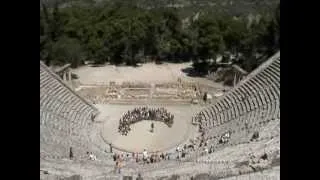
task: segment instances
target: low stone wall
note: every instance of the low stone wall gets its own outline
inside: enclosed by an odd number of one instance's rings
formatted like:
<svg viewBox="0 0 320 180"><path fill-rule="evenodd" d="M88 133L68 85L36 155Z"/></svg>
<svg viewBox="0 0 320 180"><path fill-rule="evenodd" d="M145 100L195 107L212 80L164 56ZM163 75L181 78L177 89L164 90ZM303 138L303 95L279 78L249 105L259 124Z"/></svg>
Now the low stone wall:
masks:
<svg viewBox="0 0 320 180"><path fill-rule="evenodd" d="M203 94L201 90L197 84L192 82L183 82L179 81L181 82L155 83L150 84L141 82L125 82L121 84L117 84L114 82L110 82L109 85L100 85L82 86L77 92L83 97L95 104L106 104L112 101L132 100L133 101L140 100L153 101L162 100L179 102L180 101L187 102L191 103L193 100L197 99L198 101L202 99Z"/></svg>

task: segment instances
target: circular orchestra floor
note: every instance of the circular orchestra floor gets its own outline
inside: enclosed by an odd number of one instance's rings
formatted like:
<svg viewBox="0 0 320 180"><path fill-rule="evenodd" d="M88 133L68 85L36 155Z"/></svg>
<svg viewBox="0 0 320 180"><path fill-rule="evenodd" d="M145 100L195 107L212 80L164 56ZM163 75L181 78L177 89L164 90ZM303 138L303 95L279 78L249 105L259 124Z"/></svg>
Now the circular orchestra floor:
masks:
<svg viewBox="0 0 320 180"><path fill-rule="evenodd" d="M133 110L138 105L119 105L99 104L95 106L100 110L99 120L103 121L101 129L101 136L107 144L111 143L114 148L124 151L131 152L142 152L145 148L149 152L164 151L168 150L186 142L187 139L195 136L196 132L196 127L191 124L191 119L195 112L198 112L199 107L192 105L148 106L149 107L163 107L167 109L170 113L174 115L174 122L171 128L166 125L165 123L157 121L144 120L131 125L131 130L127 136L122 135L118 132L119 120L122 115L129 110ZM152 121L154 124L154 132L151 132L151 125Z"/></svg>

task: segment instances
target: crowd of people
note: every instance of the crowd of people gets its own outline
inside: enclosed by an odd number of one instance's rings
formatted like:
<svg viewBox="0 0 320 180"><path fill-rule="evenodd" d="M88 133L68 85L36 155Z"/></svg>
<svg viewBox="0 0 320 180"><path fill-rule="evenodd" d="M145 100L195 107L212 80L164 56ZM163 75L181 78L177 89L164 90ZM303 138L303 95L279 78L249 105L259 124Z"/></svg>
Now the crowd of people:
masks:
<svg viewBox="0 0 320 180"><path fill-rule="evenodd" d="M142 165L155 163L168 160L182 160L188 157L187 154L192 155L192 152L197 152L195 151L201 152L202 155L214 153L214 149L213 145L209 146L208 141L207 139L206 141L202 138L200 142L191 141L191 142L182 146L181 147L177 146L175 152L166 153L162 152L148 152L145 148L142 153L131 153L117 152L113 152L113 147L111 143L109 144L109 153L112 153L113 160L115 163L115 167L114 172L119 174L121 173L121 169L124 167L126 162L135 162ZM88 159L92 161L96 161L98 160L96 155L92 152L87 151L86 155ZM74 158L72 146L70 149L69 155L71 160ZM107 154L108 150L105 150ZM224 135L227 136L231 136L229 135Z"/></svg>
<svg viewBox="0 0 320 180"><path fill-rule="evenodd" d="M176 152L167 153L159 152L155 152L149 153L146 149L141 153L130 153L132 154L126 153L113 153L113 159L115 162L115 172L120 173L120 171L124 164L124 162L135 162L142 165L146 164L150 164L168 160L182 160L187 157L188 154L192 155L191 154L191 153L196 151L195 147L194 146L189 144L189 145L185 144L184 146L180 147L176 147ZM214 149L213 146L208 147L206 144L203 147L203 151L200 147L202 154L201 152L202 155L214 153Z"/></svg>
<svg viewBox="0 0 320 180"><path fill-rule="evenodd" d="M137 163L142 165L146 164L150 164L160 162L166 160L177 160L185 158L188 153L190 153L190 147L185 146L181 148L177 146L176 153L171 153L155 152L149 153L146 149L141 153L130 153L132 154L126 153L113 153L113 161L117 162L116 163L115 166L116 172L120 173L121 168L125 161L126 162L134 161Z"/></svg>
<svg viewBox="0 0 320 180"><path fill-rule="evenodd" d="M159 121L163 122L169 126L170 127L171 127L173 123L174 116L170 113L164 108L154 108L142 107L138 107L140 108L135 108L134 110L126 112L120 119L119 124L119 132L123 135L127 135L130 130L131 130L130 125L139 121L144 120L148 120ZM153 132L154 125L153 123L152 126L152 130Z"/></svg>

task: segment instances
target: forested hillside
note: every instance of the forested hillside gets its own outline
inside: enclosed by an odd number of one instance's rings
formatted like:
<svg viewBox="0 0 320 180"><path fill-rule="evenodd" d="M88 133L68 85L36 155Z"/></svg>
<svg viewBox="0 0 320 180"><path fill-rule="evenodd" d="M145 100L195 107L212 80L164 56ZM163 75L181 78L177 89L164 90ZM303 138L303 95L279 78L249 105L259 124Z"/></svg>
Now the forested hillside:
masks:
<svg viewBox="0 0 320 180"><path fill-rule="evenodd" d="M280 6L275 6L273 1L257 1L253 0L233 1L215 1L230 4L205 6L201 5L212 1L192 1L182 0L172 1L172 4L184 4L180 6L169 7L169 1L155 0L145 1L141 0L131 1L106 1L98 2L90 0L82 1L54 1L46 2L40 1L40 59L49 64L57 64L72 63L73 68L79 66L86 60L91 60L98 64L103 63L135 65L139 62L152 61L160 62L165 61L174 62L193 61L196 70L205 73L210 69L215 69L217 65L214 60L227 52L236 57L231 59L249 72L258 65L263 56L268 57L280 48ZM242 10L235 6L235 2L268 3L271 5L253 10ZM252 8L256 6L245 5ZM216 8L221 6L225 8ZM231 8L239 9L238 11Z"/></svg>

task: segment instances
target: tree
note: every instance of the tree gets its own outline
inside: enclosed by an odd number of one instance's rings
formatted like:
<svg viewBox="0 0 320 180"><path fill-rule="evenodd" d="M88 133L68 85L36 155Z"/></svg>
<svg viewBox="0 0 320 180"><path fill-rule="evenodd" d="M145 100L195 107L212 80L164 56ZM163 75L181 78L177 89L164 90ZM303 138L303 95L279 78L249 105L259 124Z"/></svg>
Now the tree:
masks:
<svg viewBox="0 0 320 180"><path fill-rule="evenodd" d="M145 9L139 7L133 2L118 1L104 2L98 5L94 3L73 3L66 7L59 7L61 1L54 1L50 6L40 1L40 58L48 64L51 62L61 64L70 63L74 66L80 65L83 60L92 60L96 63L102 64L108 62L115 64L124 63L135 66L138 62L151 56L159 60L166 60L170 62L187 61L193 59L195 70L205 75L209 69L217 69L218 65L213 61L219 55L227 51L233 54L243 54L242 60L238 63L248 71L262 63L255 58L256 53L267 55L272 53L280 48L280 4L272 16L263 12L259 21L253 21L252 26L246 27L247 20L240 16L236 18L225 12L214 12L205 7L180 10L176 8L160 8L163 4L157 1L151 5L159 8ZM188 13L190 9L197 12L196 18L189 17ZM185 26L182 26L182 20L189 19Z"/></svg>
<svg viewBox="0 0 320 180"><path fill-rule="evenodd" d="M83 51L81 46L78 40L69 38L67 37L62 37L58 39L58 41L53 44L52 47L50 54L50 59L52 59L54 64L61 65L68 63L72 63L71 64L72 67L76 67L80 65L83 59Z"/></svg>
<svg viewBox="0 0 320 180"><path fill-rule="evenodd" d="M234 54L238 54L242 49L244 44L243 45L243 41L248 35L248 31L246 27L246 22L241 19L237 20L230 20L228 25L226 26L223 37L226 44L226 48Z"/></svg>
<svg viewBox="0 0 320 180"><path fill-rule="evenodd" d="M205 60L212 58L215 59L217 55L223 52L225 48L225 46L222 33L221 32L216 21L213 19L209 17L200 17L197 23L198 23L199 28L198 33L198 50L197 50L200 56L200 59Z"/></svg>

